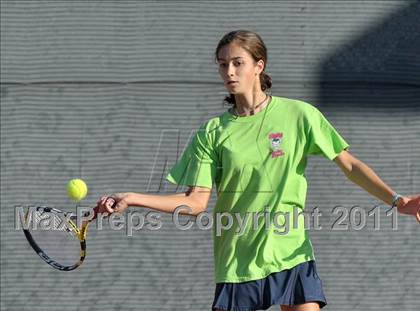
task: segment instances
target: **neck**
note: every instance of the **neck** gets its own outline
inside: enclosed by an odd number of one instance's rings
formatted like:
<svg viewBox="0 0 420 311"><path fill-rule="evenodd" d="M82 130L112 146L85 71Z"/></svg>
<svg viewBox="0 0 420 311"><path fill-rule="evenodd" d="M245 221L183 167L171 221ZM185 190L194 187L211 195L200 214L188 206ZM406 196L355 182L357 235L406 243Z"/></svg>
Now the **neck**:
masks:
<svg viewBox="0 0 420 311"><path fill-rule="evenodd" d="M236 113L242 116L252 115L260 111L267 105L269 97L267 94L262 91L249 94L239 94L235 95L236 109Z"/></svg>

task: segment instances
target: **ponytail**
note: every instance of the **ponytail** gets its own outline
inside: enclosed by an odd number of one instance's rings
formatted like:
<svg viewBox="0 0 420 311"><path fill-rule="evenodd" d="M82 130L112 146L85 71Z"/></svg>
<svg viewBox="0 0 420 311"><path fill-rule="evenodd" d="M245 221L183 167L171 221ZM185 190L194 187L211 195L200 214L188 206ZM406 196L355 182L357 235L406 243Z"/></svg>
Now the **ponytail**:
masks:
<svg viewBox="0 0 420 311"><path fill-rule="evenodd" d="M272 85L272 80L270 76L263 71L260 76L261 87L262 91L265 91L271 89Z"/></svg>

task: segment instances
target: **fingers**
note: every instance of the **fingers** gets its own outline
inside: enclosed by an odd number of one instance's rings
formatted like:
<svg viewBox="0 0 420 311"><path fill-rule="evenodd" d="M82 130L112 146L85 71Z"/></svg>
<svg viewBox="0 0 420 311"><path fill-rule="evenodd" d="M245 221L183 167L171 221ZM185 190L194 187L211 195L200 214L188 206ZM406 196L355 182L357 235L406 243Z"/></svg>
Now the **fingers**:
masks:
<svg viewBox="0 0 420 311"><path fill-rule="evenodd" d="M110 214L111 214L115 212L114 208L113 208L117 200L112 197L105 197L101 202L103 207L104 207L106 212Z"/></svg>
<svg viewBox="0 0 420 311"><path fill-rule="evenodd" d="M117 203L115 198L111 197L107 197L104 202L103 204L104 204L107 210L113 212L116 204Z"/></svg>
<svg viewBox="0 0 420 311"><path fill-rule="evenodd" d="M113 210L114 212L121 213L127 208L127 205L124 200L119 200L116 204Z"/></svg>
<svg viewBox="0 0 420 311"><path fill-rule="evenodd" d="M100 199L95 203L98 205L103 205L108 197L109 196L101 196Z"/></svg>
<svg viewBox="0 0 420 311"><path fill-rule="evenodd" d="M124 199L124 195L120 193L116 193L109 196L102 196L97 202L98 209L98 213L102 213L111 214L116 212L118 213L122 213L128 206Z"/></svg>
<svg viewBox="0 0 420 311"><path fill-rule="evenodd" d="M409 196L409 201L404 204L404 205L397 208L398 212L402 213L403 214L414 216L418 223L420 223L420 196L414 195L416 196Z"/></svg>
<svg viewBox="0 0 420 311"><path fill-rule="evenodd" d="M114 205L115 205L116 199L111 196L102 196L97 202L98 213L104 213L111 214L115 212L115 209L113 209Z"/></svg>

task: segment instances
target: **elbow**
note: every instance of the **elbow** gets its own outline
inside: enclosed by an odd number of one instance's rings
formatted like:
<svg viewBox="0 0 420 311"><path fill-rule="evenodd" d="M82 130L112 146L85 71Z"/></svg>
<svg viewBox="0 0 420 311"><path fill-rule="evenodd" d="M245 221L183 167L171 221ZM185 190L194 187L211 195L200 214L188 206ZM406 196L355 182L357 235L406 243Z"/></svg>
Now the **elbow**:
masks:
<svg viewBox="0 0 420 311"><path fill-rule="evenodd" d="M176 207L173 211L174 214L181 215L194 216L198 216L201 212L205 210L200 206L196 204L195 203L195 202L188 201L188 202L181 204L183 205L176 206Z"/></svg>
<svg viewBox="0 0 420 311"><path fill-rule="evenodd" d="M207 204L203 204L203 202L195 201L192 205L192 215L197 216L201 213L205 211L207 208Z"/></svg>
<svg viewBox="0 0 420 311"><path fill-rule="evenodd" d="M353 180L353 177L355 173L357 170L357 163L352 163L348 165L341 168L341 169L346 177L350 180Z"/></svg>
<svg viewBox="0 0 420 311"><path fill-rule="evenodd" d="M354 173L354 168L353 164L347 166L341 167L341 169L346 177L351 178L353 171Z"/></svg>
<svg viewBox="0 0 420 311"><path fill-rule="evenodd" d="M334 160L337 165L349 179L350 179L352 175L357 168L360 163L360 161L349 153L348 151L342 151Z"/></svg>
<svg viewBox="0 0 420 311"><path fill-rule="evenodd" d="M191 211L191 215L197 216L198 215L206 210L209 200L211 192L211 189L206 188L202 187L191 187L185 194L188 199L188 203L190 207Z"/></svg>
<svg viewBox="0 0 420 311"><path fill-rule="evenodd" d="M186 198L188 199L184 201L182 205L176 207L179 211L178 213L180 214L193 216L197 216L201 213L206 210L207 206L207 205L202 202L197 198L191 195L187 195Z"/></svg>

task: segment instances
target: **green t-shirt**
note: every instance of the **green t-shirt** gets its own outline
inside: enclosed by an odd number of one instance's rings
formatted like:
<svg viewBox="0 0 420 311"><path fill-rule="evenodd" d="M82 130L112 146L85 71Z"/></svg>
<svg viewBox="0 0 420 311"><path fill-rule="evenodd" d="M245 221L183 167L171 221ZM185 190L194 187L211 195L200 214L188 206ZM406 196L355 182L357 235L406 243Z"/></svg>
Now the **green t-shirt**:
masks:
<svg viewBox="0 0 420 311"><path fill-rule="evenodd" d="M315 258L308 231L304 229L304 217L302 213L298 216L293 216L304 210L307 190L307 182L304 174L308 155L321 155L332 160L343 150L350 147L317 108L303 101L273 96L271 102L261 111L252 116L238 117L228 111L205 122L195 134L179 160L172 168L167 177L170 182L181 185L206 187L211 188L215 184L217 191L217 201L213 211L213 231L215 274L215 282L242 282L264 278L269 274L291 268L301 263Z"/></svg>

